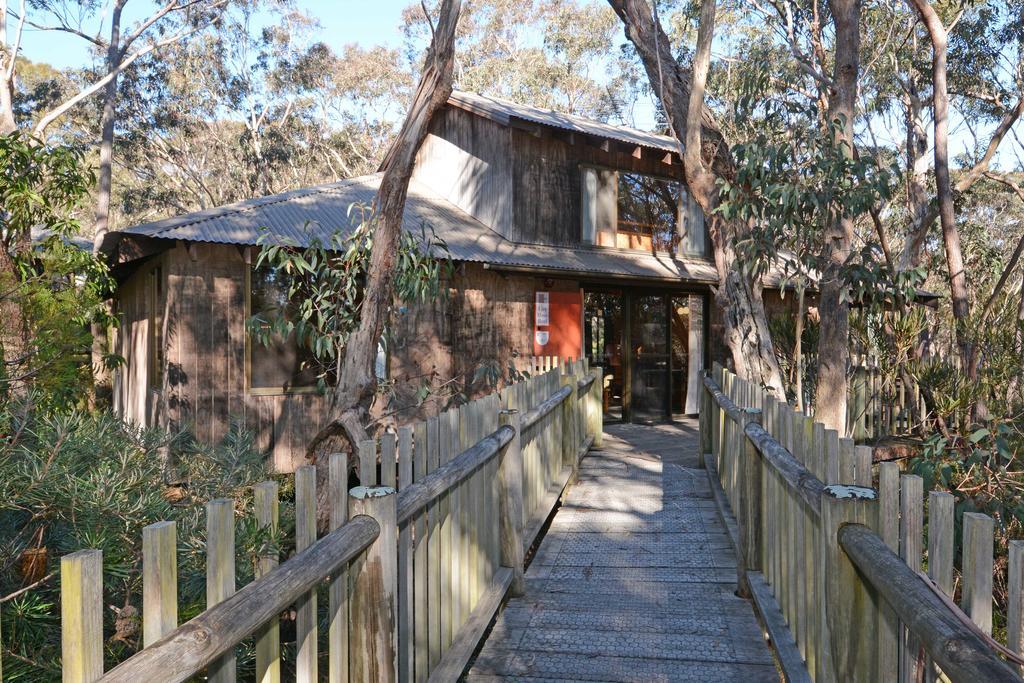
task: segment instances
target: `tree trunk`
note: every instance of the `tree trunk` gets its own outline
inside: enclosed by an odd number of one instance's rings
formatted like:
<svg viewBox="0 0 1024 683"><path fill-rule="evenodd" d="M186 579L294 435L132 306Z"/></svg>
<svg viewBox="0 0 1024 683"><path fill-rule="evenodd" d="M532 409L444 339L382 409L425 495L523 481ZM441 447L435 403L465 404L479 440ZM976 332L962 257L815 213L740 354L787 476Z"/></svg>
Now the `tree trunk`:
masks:
<svg viewBox="0 0 1024 683"><path fill-rule="evenodd" d="M8 12L8 4L6 0L0 0L0 50L4 51L0 61L0 135L5 135L16 131L16 123L14 117L13 108L15 73L15 60L17 55L11 54L12 48L7 44L8 38L7 26Z"/></svg>
<svg viewBox="0 0 1024 683"><path fill-rule="evenodd" d="M968 318L970 314L970 303L959 232L956 226L948 158L948 109L949 103L947 81L947 32L939 16L927 0L908 0L920 16L928 32L933 51L932 64L934 136L934 153L938 214L942 231L946 257L956 337L962 364L972 378L976 377L976 366L973 361L973 345L968 327Z"/></svg>
<svg viewBox="0 0 1024 683"><path fill-rule="evenodd" d="M817 381L814 405L815 420L843 434L847 431L848 369L850 364L849 331L849 299L844 296L847 285L842 271L849 257L853 236L853 218L843 217L832 226L827 236L827 264L821 276L819 306L820 328ZM834 127L835 139L844 154L853 157L853 130L859 73L859 32L860 0L829 0L835 28L835 61L833 79L834 91L830 101L829 121Z"/></svg>
<svg viewBox="0 0 1024 683"><path fill-rule="evenodd" d="M116 117L117 93L117 77L115 76L104 86L103 105L100 126L99 169L94 223L93 252L98 255L104 237L109 229L109 216L112 188L112 164ZM91 330L93 340L92 347L93 388L90 397L90 402L95 408L98 396L106 395L111 379L103 360L108 345L106 326L93 322ZM111 18L110 40L107 48L106 67L109 73L114 73L123 57L121 49L120 23L125 0L119 0L113 7Z"/></svg>
<svg viewBox="0 0 1024 683"><path fill-rule="evenodd" d="M704 91L709 63L716 9L714 0L703 3L692 71L680 65L672 54L670 42L647 0L609 0L610 5L623 22L626 36L634 45L643 62L651 84L663 107L674 135L681 144L688 190L704 211L713 248L719 284L715 292L716 300L724 312L726 339L738 375L768 389L780 397L785 396L782 374L771 340L759 281L744 277L736 266L738 261L734 245L748 230L745 224L721 219L716 210L719 200L717 178L733 179L735 172L735 165L727 143L711 112L704 104Z"/></svg>
<svg viewBox="0 0 1024 683"><path fill-rule="evenodd" d="M803 365L802 336L805 324L805 285L801 283L799 287L797 301L798 306L795 324L794 353L795 376L794 381L796 400L796 407L798 411L804 410L803 389Z"/></svg>
<svg viewBox="0 0 1024 683"><path fill-rule="evenodd" d="M317 464L319 470L326 472L326 458L318 458L320 446L334 436L343 435L352 450L368 436L364 423L376 393L377 383L375 364L379 342L389 320L393 295L393 277L408 186L417 150L425 137L434 114L444 106L452 92L455 32L461 6L460 0L444 0L439 12L439 20L428 50L420 80L401 130L389 149L380 167L382 177L373 207L374 228L368 273L358 327L348 340L331 404L331 420L312 440L307 450L307 457Z"/></svg>

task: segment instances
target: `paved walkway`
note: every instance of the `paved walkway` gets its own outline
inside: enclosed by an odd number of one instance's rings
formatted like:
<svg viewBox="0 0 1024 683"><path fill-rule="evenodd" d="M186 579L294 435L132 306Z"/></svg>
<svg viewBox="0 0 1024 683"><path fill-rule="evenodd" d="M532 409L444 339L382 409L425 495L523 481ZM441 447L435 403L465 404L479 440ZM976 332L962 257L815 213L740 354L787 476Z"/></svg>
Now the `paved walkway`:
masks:
<svg viewBox="0 0 1024 683"><path fill-rule="evenodd" d="M602 450L593 450L582 462L579 479L553 521L527 573L526 595L508 602L468 676L468 681L703 681L779 682L778 676L750 604L736 597L734 556L725 531L716 513L704 470L696 470L697 437L695 421L658 426L616 425L607 427Z"/></svg>

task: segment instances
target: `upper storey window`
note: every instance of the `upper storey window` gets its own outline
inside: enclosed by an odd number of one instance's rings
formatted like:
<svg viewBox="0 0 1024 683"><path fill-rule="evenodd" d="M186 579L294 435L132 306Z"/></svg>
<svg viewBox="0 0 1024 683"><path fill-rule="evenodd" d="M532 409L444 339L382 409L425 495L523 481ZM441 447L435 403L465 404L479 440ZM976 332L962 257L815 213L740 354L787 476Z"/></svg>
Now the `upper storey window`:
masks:
<svg viewBox="0 0 1024 683"><path fill-rule="evenodd" d="M705 243L703 215L680 181L643 174L607 169L584 167L582 171L582 239L584 243L651 252L674 253L680 255L705 256Z"/></svg>

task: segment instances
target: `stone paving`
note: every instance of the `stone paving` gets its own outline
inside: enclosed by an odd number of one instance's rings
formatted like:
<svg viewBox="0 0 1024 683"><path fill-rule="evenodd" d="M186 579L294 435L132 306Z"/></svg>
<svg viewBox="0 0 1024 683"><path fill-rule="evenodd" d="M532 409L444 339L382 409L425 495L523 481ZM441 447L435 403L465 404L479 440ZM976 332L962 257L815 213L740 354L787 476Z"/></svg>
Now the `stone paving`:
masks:
<svg viewBox="0 0 1024 683"><path fill-rule="evenodd" d="M466 679L473 683L488 681L731 681L757 683L780 680L750 604L735 596L735 557L711 498L705 472L696 468L697 438L695 421L656 426L616 425L607 427L602 450L592 450L582 462L579 478L556 515L528 571L525 596L508 601Z"/></svg>

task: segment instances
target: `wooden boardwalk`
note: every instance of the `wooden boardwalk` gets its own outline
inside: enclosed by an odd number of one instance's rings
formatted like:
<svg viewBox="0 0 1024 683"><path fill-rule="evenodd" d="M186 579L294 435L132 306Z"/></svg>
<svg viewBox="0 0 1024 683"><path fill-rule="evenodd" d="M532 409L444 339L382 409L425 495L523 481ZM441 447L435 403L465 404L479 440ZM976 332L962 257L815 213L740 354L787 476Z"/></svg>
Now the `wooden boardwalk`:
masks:
<svg viewBox="0 0 1024 683"><path fill-rule="evenodd" d="M779 677L750 603L735 597L735 556L712 500L706 472L697 468L697 426L695 421L658 426L608 425L602 450L592 450L582 461L578 480L555 517L528 571L525 597L512 599L502 611L466 679L475 682L500 680L671 681L706 681L779 682Z"/></svg>

